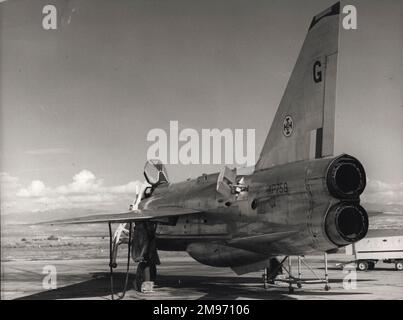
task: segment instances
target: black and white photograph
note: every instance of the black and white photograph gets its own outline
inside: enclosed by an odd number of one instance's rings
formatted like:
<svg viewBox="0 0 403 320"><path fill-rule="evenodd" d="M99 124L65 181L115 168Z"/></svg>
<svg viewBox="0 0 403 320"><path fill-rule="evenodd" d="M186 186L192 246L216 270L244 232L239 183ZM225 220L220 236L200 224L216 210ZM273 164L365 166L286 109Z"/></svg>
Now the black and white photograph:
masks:
<svg viewBox="0 0 403 320"><path fill-rule="evenodd" d="M403 1L393 0L121 0L0 0L0 152L1 300L134 300L153 303L147 316L169 316L173 318L196 318L200 316L253 316L250 300L403 300Z"/></svg>

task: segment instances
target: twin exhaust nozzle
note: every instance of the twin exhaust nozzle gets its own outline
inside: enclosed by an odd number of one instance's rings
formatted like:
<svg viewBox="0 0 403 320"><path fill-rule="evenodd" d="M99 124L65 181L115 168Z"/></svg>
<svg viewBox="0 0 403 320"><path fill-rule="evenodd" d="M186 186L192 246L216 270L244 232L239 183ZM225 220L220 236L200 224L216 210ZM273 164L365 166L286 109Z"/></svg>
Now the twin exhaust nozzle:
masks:
<svg viewBox="0 0 403 320"><path fill-rule="evenodd" d="M356 159L348 155L342 155L331 162L327 170L326 179L327 186L330 194L341 201L330 208L326 214L325 223L325 231L330 240L337 245L342 246L358 241L365 237L367 233L369 224L368 219L368 215L364 208L359 205L359 197L365 189L366 183L366 176L365 171L361 163Z"/></svg>

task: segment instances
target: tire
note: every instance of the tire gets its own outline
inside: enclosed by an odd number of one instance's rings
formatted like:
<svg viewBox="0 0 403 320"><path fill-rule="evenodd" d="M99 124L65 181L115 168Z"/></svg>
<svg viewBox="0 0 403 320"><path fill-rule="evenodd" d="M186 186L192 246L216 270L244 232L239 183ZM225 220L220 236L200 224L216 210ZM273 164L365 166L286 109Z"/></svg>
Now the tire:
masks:
<svg viewBox="0 0 403 320"><path fill-rule="evenodd" d="M357 264L357 270L362 271L367 271L369 266L368 262L364 260L360 261L358 261Z"/></svg>
<svg viewBox="0 0 403 320"><path fill-rule="evenodd" d="M368 270L374 270L375 268L375 262L372 262L372 261L368 263Z"/></svg>
<svg viewBox="0 0 403 320"><path fill-rule="evenodd" d="M403 269L403 262L401 261L397 262L395 264L395 269L398 271L402 271Z"/></svg>

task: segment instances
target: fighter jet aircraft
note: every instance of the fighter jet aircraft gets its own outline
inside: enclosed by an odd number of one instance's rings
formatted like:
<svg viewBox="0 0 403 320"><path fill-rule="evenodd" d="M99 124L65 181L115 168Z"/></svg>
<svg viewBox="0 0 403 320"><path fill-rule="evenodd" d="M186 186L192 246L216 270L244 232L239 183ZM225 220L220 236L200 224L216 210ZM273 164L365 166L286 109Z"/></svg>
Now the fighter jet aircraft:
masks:
<svg viewBox="0 0 403 320"><path fill-rule="evenodd" d="M198 262L215 267L229 267L239 274L268 268L272 259L278 256L298 256L315 253L329 252L364 238L368 229L368 214L360 205L360 196L366 185L366 176L362 164L355 157L345 154L334 155L335 98L339 36L340 6L339 2L313 18L301 50L252 175L238 175L236 170L225 167L218 173L201 175L195 179L177 183L170 183L165 165L158 161L151 160L146 163L144 174L150 186L140 192L130 211L116 214L107 214L57 221L52 223L109 223L110 231L112 223L121 223L111 244L111 268L115 267L116 249L123 233L131 234L128 241L132 247L133 259L139 262L136 275L136 284L139 288L144 281L156 278L156 265L160 263L157 250L185 251Z"/></svg>

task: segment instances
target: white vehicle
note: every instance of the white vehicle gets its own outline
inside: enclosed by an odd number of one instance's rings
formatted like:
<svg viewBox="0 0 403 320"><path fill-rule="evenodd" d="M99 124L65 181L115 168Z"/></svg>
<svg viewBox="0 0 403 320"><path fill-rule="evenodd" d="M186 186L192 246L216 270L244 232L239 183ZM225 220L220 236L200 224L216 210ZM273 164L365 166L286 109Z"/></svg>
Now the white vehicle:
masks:
<svg viewBox="0 0 403 320"><path fill-rule="evenodd" d="M353 255L357 268L360 271L373 270L377 262L382 261L385 263L391 263L395 264L395 269L401 271L403 270L403 230L369 230L367 236L363 239L346 247L346 255Z"/></svg>

